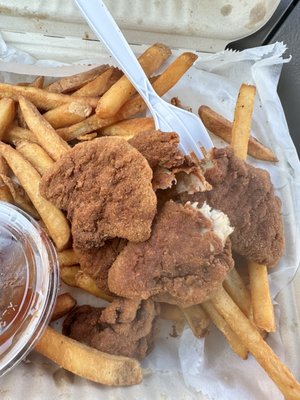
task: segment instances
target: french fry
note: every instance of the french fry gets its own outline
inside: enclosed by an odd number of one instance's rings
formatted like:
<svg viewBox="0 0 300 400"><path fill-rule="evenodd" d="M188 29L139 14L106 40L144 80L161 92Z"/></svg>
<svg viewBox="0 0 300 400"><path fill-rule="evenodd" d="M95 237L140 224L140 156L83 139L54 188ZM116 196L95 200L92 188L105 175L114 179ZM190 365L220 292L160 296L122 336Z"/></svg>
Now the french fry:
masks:
<svg viewBox="0 0 300 400"><path fill-rule="evenodd" d="M223 317L232 329L238 336L240 340L248 349L251 352L258 362L265 370L281 391L285 398L291 400L295 400L300 398L300 385L296 380L292 373L288 369L281 361L261 336L254 325L250 322L224 289L221 289L211 300L218 311Z"/></svg>
<svg viewBox="0 0 300 400"><path fill-rule="evenodd" d="M60 277L63 282L68 285L73 287L77 287L76 278L76 274L80 271L80 267L79 265L67 266L60 265Z"/></svg>
<svg viewBox="0 0 300 400"><path fill-rule="evenodd" d="M134 87L124 74L100 99L96 109L96 114L102 118L108 118L116 115L119 110L122 106L136 91ZM171 54L171 50L165 45L157 43L146 50L138 59L138 60L146 75L151 76L168 58Z"/></svg>
<svg viewBox="0 0 300 400"><path fill-rule="evenodd" d="M276 329L274 310L270 293L269 287L268 276L268 272L266 266L258 264L254 262L249 262L248 268L250 281L250 285L252 304L253 310L254 322L256 326L268 332L274 332Z"/></svg>
<svg viewBox="0 0 300 400"><path fill-rule="evenodd" d="M245 360L248 356L248 352L247 348L241 341L238 336L234 331L229 325L223 317L217 310L213 304L209 301L208 301L201 304L201 306L207 314L211 319L215 325L223 334L226 338L230 346L235 353L241 358Z"/></svg>
<svg viewBox="0 0 300 400"><path fill-rule="evenodd" d="M44 222L58 250L63 250L68 245L70 238L70 227L63 213L52 204L40 195L39 188L41 178L39 174L29 162L17 151L10 146L1 142L0 143L0 153L6 160L9 166L12 170L27 194Z"/></svg>
<svg viewBox="0 0 300 400"><path fill-rule="evenodd" d="M194 335L195 336L201 338L205 337L208 333L209 319L205 312L203 310L200 305L196 305L185 308L181 307L180 309L183 314L185 319L190 327Z"/></svg>
<svg viewBox="0 0 300 400"><path fill-rule="evenodd" d="M98 135L98 133L96 132L92 132L78 137L77 138L78 141L89 141L95 139Z"/></svg>
<svg viewBox="0 0 300 400"><path fill-rule="evenodd" d="M49 110L57 107L63 104L73 102L75 97L68 95L57 93L52 93L40 88L32 87L26 87L1 83L0 84L0 98L8 97L13 99L14 101L18 101L19 96L24 96L29 100L38 108L44 110ZM98 98L92 97L79 97L75 100L84 102L88 104L94 108L97 106Z"/></svg>
<svg viewBox="0 0 300 400"><path fill-rule="evenodd" d="M61 266L60 271L60 276L63 282L71 286L79 288L89 293L106 301L111 301L114 299L108 295L97 286L94 280L85 274L80 270L80 266L74 265L76 266Z"/></svg>
<svg viewBox="0 0 300 400"><path fill-rule="evenodd" d="M101 74L110 67L107 65L102 65L84 72L69 76L61 78L62 79L57 80L46 87L46 90L53 93L68 93L76 90L80 88L97 77L100 73Z"/></svg>
<svg viewBox="0 0 300 400"><path fill-rule="evenodd" d="M9 167L7 163L4 158L0 157L0 175L5 175L6 177L9 173Z"/></svg>
<svg viewBox="0 0 300 400"><path fill-rule="evenodd" d="M61 138L47 121L43 117L36 108L30 101L25 98L20 96L19 99L19 103L26 122L29 128L35 135L39 143L46 151L52 158L53 160L57 160L69 150L68 144Z"/></svg>
<svg viewBox="0 0 300 400"><path fill-rule="evenodd" d="M119 69L114 67L110 67L104 72L93 80L82 87L72 94L72 96L102 96L113 84L117 82L117 80L121 78L122 73Z"/></svg>
<svg viewBox="0 0 300 400"><path fill-rule="evenodd" d="M34 134L30 130L22 128L17 126L11 125L6 131L4 135L3 140L5 142L13 145L19 140L27 140L33 143L38 143L38 142Z"/></svg>
<svg viewBox="0 0 300 400"><path fill-rule="evenodd" d="M57 132L61 138L68 142L77 138L78 137L82 136L119 121L119 117L113 117L105 119L100 118L97 114L93 114L93 115L80 122L69 127L63 128L58 129Z"/></svg>
<svg viewBox="0 0 300 400"><path fill-rule="evenodd" d="M227 143L231 143L232 133L232 122L226 119L207 106L200 106L198 113L202 121L207 129L214 134L219 137L226 141ZM251 136L250 135L248 145L248 154L255 158L260 160L273 162L277 162L278 160L276 156L269 148L265 146L256 139Z"/></svg>
<svg viewBox="0 0 300 400"><path fill-rule="evenodd" d="M44 82L44 78L43 76L39 76L35 78L34 81L28 84L22 83L17 84L20 86L27 86L39 88L43 88ZM27 125L25 121L19 105L17 105L17 110L16 112L18 124L19 126L25 129L27 128Z"/></svg>
<svg viewBox="0 0 300 400"><path fill-rule="evenodd" d="M70 266L74 265L78 263L78 259L73 249L68 249L60 252L58 252L58 256L59 264L62 265L66 266Z"/></svg>
<svg viewBox="0 0 300 400"><path fill-rule="evenodd" d="M34 218L36 219L40 218L38 213L32 204L29 198L24 190L19 184L15 182L9 177L5 175L0 175L0 179L1 181L7 188L10 193L11 197L11 201L8 201L11 203L17 206L30 215Z"/></svg>
<svg viewBox="0 0 300 400"><path fill-rule="evenodd" d="M39 88L43 88L44 84L44 76L37 76L33 81L33 82L29 84L29 86Z"/></svg>
<svg viewBox="0 0 300 400"><path fill-rule="evenodd" d="M54 129L60 128L72 125L77 123L85 119L92 114L92 107L88 104L81 102L76 102L74 98L74 102L70 103L64 104L54 109L50 110L43 114L43 116L50 124Z"/></svg>
<svg viewBox="0 0 300 400"><path fill-rule="evenodd" d="M138 133L151 130L155 128L154 122L152 118L144 117L146 118L137 118L121 121L106 127L101 130L101 134L104 136L116 136L129 138L134 136Z"/></svg>
<svg viewBox="0 0 300 400"><path fill-rule="evenodd" d="M27 82L20 82L15 85L19 86L29 87L43 88L44 84L44 77L42 76L37 76L33 81L29 83Z"/></svg>
<svg viewBox="0 0 300 400"><path fill-rule="evenodd" d="M0 200L3 201L13 204L14 204L14 202L13 198L9 189L6 185L0 185Z"/></svg>
<svg viewBox="0 0 300 400"><path fill-rule="evenodd" d="M160 318L173 321L176 322L183 322L185 319L183 314L181 310L178 306L166 303L159 303L160 307Z"/></svg>
<svg viewBox="0 0 300 400"><path fill-rule="evenodd" d="M71 311L76 305L77 303L75 299L68 293L65 293L61 294L57 297L56 302L51 318L51 322L61 318Z"/></svg>
<svg viewBox="0 0 300 400"><path fill-rule="evenodd" d="M242 279L236 269L232 267L232 269L227 275L223 283L224 288L231 297L239 307L244 314L251 320L253 320L253 315L250 294L248 289L245 285Z"/></svg>
<svg viewBox="0 0 300 400"><path fill-rule="evenodd" d="M34 349L39 352L63 368L86 379L106 385L115 386L126 386L140 383L143 377L140 365L137 360L121 356L117 356L108 354L87 346L63 335L48 326Z"/></svg>
<svg viewBox="0 0 300 400"><path fill-rule="evenodd" d="M54 162L51 157L47 154L43 148L37 144L26 140L21 140L16 142L16 147L17 151L21 153L27 161L29 161L38 172L42 176L53 166Z"/></svg>
<svg viewBox="0 0 300 400"><path fill-rule="evenodd" d="M112 301L113 299L112 297L108 295L96 285L95 281L83 272L82 271L78 271L75 278L76 282L76 286L95 296L107 301Z"/></svg>
<svg viewBox="0 0 300 400"><path fill-rule="evenodd" d="M239 92L234 114L234 119L232 127L232 133L231 144L234 150L235 155L241 159L245 160L247 155L249 138L250 136L251 122L253 110L256 91L255 86L248 85L242 84Z"/></svg>
<svg viewBox="0 0 300 400"><path fill-rule="evenodd" d="M0 139L1 141L7 128L13 121L15 117L15 105L14 101L10 98L2 98L0 101Z"/></svg>
<svg viewBox="0 0 300 400"><path fill-rule="evenodd" d="M153 83L153 88L159 96L163 95L174 86L185 73L193 64L197 60L197 55L190 53L183 53L172 62ZM127 101L119 111L118 115L121 120L126 119L142 112L146 110L147 106L141 97L137 94Z"/></svg>

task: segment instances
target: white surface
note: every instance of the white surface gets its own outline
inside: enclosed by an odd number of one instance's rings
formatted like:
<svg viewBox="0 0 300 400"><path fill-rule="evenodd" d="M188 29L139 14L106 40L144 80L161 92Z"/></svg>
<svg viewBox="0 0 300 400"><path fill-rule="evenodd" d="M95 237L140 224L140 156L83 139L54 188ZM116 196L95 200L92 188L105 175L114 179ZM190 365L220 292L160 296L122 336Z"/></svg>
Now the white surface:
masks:
<svg viewBox="0 0 300 400"><path fill-rule="evenodd" d="M144 381L141 385L129 388L104 388L68 374L36 354L30 354L30 363L22 363L10 374L0 379L0 394L2 400L20 400L25 396L34 400L45 399L110 399L202 399L206 398L199 390L210 394L210 398L226 400L255 399L283 399L267 376L253 360L241 361L231 353L222 337L215 331L206 342L194 339L188 330L184 331L178 351L178 339L171 339L168 334L169 330L167 325L162 333L155 349L143 364L147 372ZM274 295L291 280L299 263L299 230L300 168L295 149L289 136L285 119L276 91L276 87L282 63L281 55L284 50L284 46L278 44L270 46L237 53L224 52L199 61L174 88L167 97L178 95L182 102L193 107L195 113L200 104L207 104L231 119L240 82L255 82L260 99L256 103L253 126L256 136L273 148L279 159L278 165L248 161L266 167L270 172L277 191L283 202L283 215L287 242L285 255L272 276L272 288ZM269 337L277 353L284 359L299 379L300 375L299 363L296 350L299 339L298 316L293 292L286 288L277 299L280 306L280 327L277 333ZM4 74L1 78L20 79L25 78ZM79 303L86 302L87 296L80 296ZM17 54L8 50L15 61ZM182 375L178 372L182 369L184 373L185 385ZM94 299L92 303L97 304L98 300ZM298 286L291 286L294 291Z"/></svg>
<svg viewBox="0 0 300 400"><path fill-rule="evenodd" d="M174 48L187 48L195 50L212 52L224 49L227 43L253 33L266 23L279 4L279 0L151 0L144 1L137 0L106 0L105 2L130 44L151 44L158 41L165 43ZM6 41L12 45L29 52L39 58L50 58L66 60L94 57L100 52L98 43L94 42L95 36L83 19L72 0L53 0L49 1L37 0L0 0L1 24L1 30ZM63 50L68 47L68 54Z"/></svg>

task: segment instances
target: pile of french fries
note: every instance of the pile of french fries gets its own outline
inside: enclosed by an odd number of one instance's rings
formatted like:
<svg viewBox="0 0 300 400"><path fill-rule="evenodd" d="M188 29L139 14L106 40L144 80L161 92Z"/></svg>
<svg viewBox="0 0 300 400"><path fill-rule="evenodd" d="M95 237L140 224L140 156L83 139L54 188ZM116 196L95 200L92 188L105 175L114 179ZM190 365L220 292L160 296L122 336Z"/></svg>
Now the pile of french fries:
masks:
<svg viewBox="0 0 300 400"><path fill-rule="evenodd" d="M87 72L60 79L46 86L43 77L38 77L30 84L0 84L0 199L15 204L37 219L52 239L58 252L61 280L68 285L79 288L106 301L114 300L98 288L94 281L83 272L71 247L71 236L69 223L64 213L40 195L39 186L42 177L57 160L79 141L91 140L99 136L116 136L129 139L139 132L146 131L154 128L153 118L143 116L146 105L125 76L115 67L104 65ZM186 309L166 304L161 305L161 317L181 324L186 320L196 337L206 336L210 319L224 335L237 355L244 359L251 353L274 381L287 399L300 399L300 386L291 373L281 362L264 340L266 333L275 331L274 313L269 290L268 273L266 266L249 263L250 290L235 267L227 276L222 289L209 301ZM142 379L142 369L137 361L126 357L109 355L86 346L47 328L35 349L68 370L93 381L108 385L129 385L139 383ZM259 160L278 161L272 151L250 136L251 120L256 88L243 84L238 95L233 124L206 106L200 106L199 115L209 130L231 144L236 155L243 159L249 154ZM181 54L159 76L153 76L171 55L170 49L162 44L155 44L145 51L138 59L158 95L162 96L171 89L193 64L197 56L189 52ZM72 310L76 302L69 293L64 293L58 297L52 320L60 318Z"/></svg>

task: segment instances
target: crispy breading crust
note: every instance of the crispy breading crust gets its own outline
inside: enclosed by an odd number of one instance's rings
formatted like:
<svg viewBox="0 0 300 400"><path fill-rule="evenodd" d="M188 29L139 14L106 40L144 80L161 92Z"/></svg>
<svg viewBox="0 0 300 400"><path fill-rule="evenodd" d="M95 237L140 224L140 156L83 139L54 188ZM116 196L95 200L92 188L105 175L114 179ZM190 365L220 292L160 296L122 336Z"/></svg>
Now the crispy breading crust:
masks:
<svg viewBox="0 0 300 400"><path fill-rule="evenodd" d="M85 142L77 145L69 151L43 176L40 188L42 195L58 207L67 211L68 217L72 222L72 232L75 247L88 249L101 246L107 239L118 237L135 242L147 240L150 236L152 221L155 215L157 199L151 185L152 171L144 157L124 139L119 138L103 137L89 142Z"/></svg>
<svg viewBox="0 0 300 400"><path fill-rule="evenodd" d="M169 201L164 206L153 223L152 234L148 241L136 244L130 243L123 249L110 269L108 276L108 285L110 290L120 296L134 299L141 298L146 299L154 296L158 299L187 306L200 303L208 299L211 294L220 287L227 273L233 266L229 241L225 247L220 238L214 233L211 222L199 211L195 209L190 205L182 205Z"/></svg>

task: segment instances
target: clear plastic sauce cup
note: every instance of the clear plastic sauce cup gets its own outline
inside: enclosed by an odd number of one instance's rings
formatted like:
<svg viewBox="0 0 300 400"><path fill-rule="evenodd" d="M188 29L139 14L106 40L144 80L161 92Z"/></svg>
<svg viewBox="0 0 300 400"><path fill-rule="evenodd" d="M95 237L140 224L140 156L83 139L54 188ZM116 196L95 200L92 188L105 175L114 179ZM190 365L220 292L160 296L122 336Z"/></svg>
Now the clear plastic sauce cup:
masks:
<svg viewBox="0 0 300 400"><path fill-rule="evenodd" d="M57 297L59 274L59 267L55 249L51 241L35 220L19 209L7 203L0 201L0 376L7 372L25 357L28 352L32 349L42 334L50 319Z"/></svg>

